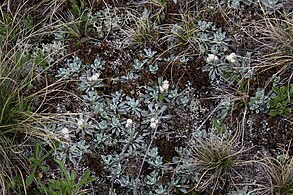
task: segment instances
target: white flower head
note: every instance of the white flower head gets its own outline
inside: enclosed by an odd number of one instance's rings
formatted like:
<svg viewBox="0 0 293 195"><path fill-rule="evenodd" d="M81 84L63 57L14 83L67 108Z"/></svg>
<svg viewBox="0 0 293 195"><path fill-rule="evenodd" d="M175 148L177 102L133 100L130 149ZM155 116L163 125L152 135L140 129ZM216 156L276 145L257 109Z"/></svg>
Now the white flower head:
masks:
<svg viewBox="0 0 293 195"><path fill-rule="evenodd" d="M235 53L233 53L229 54L229 55L225 57L229 62L234 64L235 63L237 62L237 58L235 57L237 57Z"/></svg>
<svg viewBox="0 0 293 195"><path fill-rule="evenodd" d="M127 119L126 123L125 128L127 128L127 129L131 127L133 123L133 120L131 119Z"/></svg>
<svg viewBox="0 0 293 195"><path fill-rule="evenodd" d="M219 59L216 55L212 54L208 54L208 56L206 60L209 64L210 63L217 62Z"/></svg>
<svg viewBox="0 0 293 195"><path fill-rule="evenodd" d="M92 77L87 77L87 80L90 82L92 82Z"/></svg>
<svg viewBox="0 0 293 195"><path fill-rule="evenodd" d="M90 78L89 76L87 79L88 81L93 82L97 82L99 78L100 74L98 73L93 74Z"/></svg>
<svg viewBox="0 0 293 195"><path fill-rule="evenodd" d="M153 122L151 122L150 125L151 128L154 129L157 127L157 123Z"/></svg>
<svg viewBox="0 0 293 195"><path fill-rule="evenodd" d="M93 79L91 80L95 82L98 81L100 74L99 73L95 73L91 78Z"/></svg>
<svg viewBox="0 0 293 195"><path fill-rule="evenodd" d="M158 119L157 119L153 117L150 119L151 124L150 122L150 127L153 129L157 128L158 123L159 123Z"/></svg>
<svg viewBox="0 0 293 195"><path fill-rule="evenodd" d="M150 120L151 123L156 121L156 120L153 116Z"/></svg>
<svg viewBox="0 0 293 195"><path fill-rule="evenodd" d="M66 127L62 129L61 132L63 134L69 134L69 132L68 127L67 129Z"/></svg>
<svg viewBox="0 0 293 195"><path fill-rule="evenodd" d="M168 80L164 80L166 81L163 81L161 86L159 88L160 92L162 93L168 90L170 85Z"/></svg>
<svg viewBox="0 0 293 195"><path fill-rule="evenodd" d="M69 139L70 138L70 134L68 133L70 133L68 129L68 127L67 129L66 127L62 129L61 132L64 136L65 139Z"/></svg>
<svg viewBox="0 0 293 195"><path fill-rule="evenodd" d="M133 122L133 120L131 119L127 119L127 124L132 124Z"/></svg>
<svg viewBox="0 0 293 195"><path fill-rule="evenodd" d="M77 124L78 128L81 129L83 128L84 124L84 120L82 119L78 119Z"/></svg>

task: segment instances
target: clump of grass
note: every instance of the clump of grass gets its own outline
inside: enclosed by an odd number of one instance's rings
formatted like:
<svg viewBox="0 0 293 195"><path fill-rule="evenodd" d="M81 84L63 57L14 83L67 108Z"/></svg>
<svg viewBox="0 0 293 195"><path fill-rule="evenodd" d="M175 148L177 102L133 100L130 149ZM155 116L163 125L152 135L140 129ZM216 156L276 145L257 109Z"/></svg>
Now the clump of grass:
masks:
<svg viewBox="0 0 293 195"><path fill-rule="evenodd" d="M23 146L31 137L38 138L57 138L42 127L49 119L48 115L38 113L39 107L33 106L33 100L41 96L46 97L44 94L49 92L49 86L38 86L43 88L39 90L34 89L33 83L40 74L36 70L45 59L37 60L30 55L30 49L28 45L35 39L41 39L41 37L52 33L50 29L53 25L49 24L43 26L43 22L47 19L42 20L41 23L34 24L34 21L30 14L34 9L24 9L27 1L15 8L14 11L10 11L9 5L12 5L10 1L5 1L0 7L1 18L0 19L0 42L1 46L0 51L0 153L2 158L0 160L0 184L1 194L5 194L16 187L13 178L20 174L23 180L28 170L25 154L23 154L24 147Z"/></svg>
<svg viewBox="0 0 293 195"><path fill-rule="evenodd" d="M142 44L146 46L146 45L151 44L157 41L159 37L159 33L157 24L150 19L149 14L150 13L147 13L141 17L133 16L135 23L135 27L133 28L130 27L128 31L128 35L129 34L133 44Z"/></svg>
<svg viewBox="0 0 293 195"><path fill-rule="evenodd" d="M200 39L197 35L197 34L200 30L196 24L197 24L198 15L193 16L195 15L189 13L179 14L180 19L177 20L176 23L167 24L162 27L162 34L165 35L160 38L160 42L166 42L169 46L169 50L174 49L172 50L176 49L178 50L183 52L181 53L186 53L189 55L193 55L195 51L196 53L199 52L200 42L199 38Z"/></svg>
<svg viewBox="0 0 293 195"><path fill-rule="evenodd" d="M281 194L288 195L293 193L293 157L288 155L289 154L283 154L285 155L281 155L276 158L265 156L260 163L263 170L264 170L266 178L266 184L264 186L264 193L271 194Z"/></svg>
<svg viewBox="0 0 293 195"><path fill-rule="evenodd" d="M258 51L260 51L260 58L259 63L260 71L264 72L269 69L273 68L277 68L277 70L286 70L293 61L293 18L292 14L283 13L283 17L278 18L266 16L260 21L256 23L255 32L259 33L259 37L256 41L260 44L259 45Z"/></svg>
<svg viewBox="0 0 293 195"><path fill-rule="evenodd" d="M178 39L183 45L188 44L192 45L193 43L197 41L198 38L196 34L199 30L197 26L196 27L195 19L189 14L182 15L184 14L181 15L181 20L182 24L179 29L173 30L171 31L172 35Z"/></svg>
<svg viewBox="0 0 293 195"><path fill-rule="evenodd" d="M212 135L202 138L195 137L191 145L190 143L192 162L196 172L199 173L199 178L193 190L204 191L212 189L211 193L213 194L215 191L228 184L232 184L233 179L232 178L233 172L236 172L235 167L241 163L240 157L244 150L243 148L237 148L237 141L236 136L231 138L221 135L210 134Z"/></svg>

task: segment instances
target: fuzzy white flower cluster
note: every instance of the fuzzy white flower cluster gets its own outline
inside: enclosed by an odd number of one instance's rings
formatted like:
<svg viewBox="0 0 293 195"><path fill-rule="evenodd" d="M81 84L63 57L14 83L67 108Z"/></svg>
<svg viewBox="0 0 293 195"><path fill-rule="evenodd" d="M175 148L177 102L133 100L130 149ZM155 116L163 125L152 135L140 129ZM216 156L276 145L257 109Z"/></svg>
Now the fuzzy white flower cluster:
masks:
<svg viewBox="0 0 293 195"><path fill-rule="evenodd" d="M83 129L84 125L84 120L82 119L78 119L77 123L77 127L80 129Z"/></svg>
<svg viewBox="0 0 293 195"><path fill-rule="evenodd" d="M62 129L61 132L63 134L64 138L68 140L70 137L70 133L68 129L68 127L67 129L66 127Z"/></svg>
<svg viewBox="0 0 293 195"><path fill-rule="evenodd" d="M159 88L160 92L162 93L168 90L170 85L169 83L170 82L166 80L164 81L163 81L161 86Z"/></svg>
<svg viewBox="0 0 293 195"><path fill-rule="evenodd" d="M229 55L225 57L229 62L235 64L237 62L237 58L235 57L237 57L235 53L233 53L229 54Z"/></svg>
<svg viewBox="0 0 293 195"><path fill-rule="evenodd" d="M219 59L216 55L212 54L208 54L208 56L206 60L208 63L213 63L219 61Z"/></svg>
<svg viewBox="0 0 293 195"><path fill-rule="evenodd" d="M90 78L89 76L87 79L88 81L93 82L97 82L99 78L100 74L98 73L93 74Z"/></svg>
<svg viewBox="0 0 293 195"><path fill-rule="evenodd" d="M133 123L133 120L131 119L127 119L126 123L125 128L130 129Z"/></svg>
<svg viewBox="0 0 293 195"><path fill-rule="evenodd" d="M157 127L159 122L158 119L157 119L153 117L153 118L150 119L150 123L151 121L150 126L152 129L158 128Z"/></svg>

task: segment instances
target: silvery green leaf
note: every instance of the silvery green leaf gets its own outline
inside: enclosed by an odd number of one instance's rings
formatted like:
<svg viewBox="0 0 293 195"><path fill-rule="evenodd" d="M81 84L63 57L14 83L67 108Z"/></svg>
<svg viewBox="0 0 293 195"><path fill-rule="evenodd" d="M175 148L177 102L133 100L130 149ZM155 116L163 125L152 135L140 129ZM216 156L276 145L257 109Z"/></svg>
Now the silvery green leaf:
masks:
<svg viewBox="0 0 293 195"><path fill-rule="evenodd" d="M113 189L112 186L109 190L109 195L117 195L116 190L117 189Z"/></svg>
<svg viewBox="0 0 293 195"><path fill-rule="evenodd" d="M156 73L159 68L158 69L158 64L156 63L153 65L149 65L149 70L152 74L156 74Z"/></svg>
<svg viewBox="0 0 293 195"><path fill-rule="evenodd" d="M81 64L81 60L76 56L74 56L73 59L72 64L71 62L68 66L70 70L77 72L80 70Z"/></svg>
<svg viewBox="0 0 293 195"><path fill-rule="evenodd" d="M188 154L189 153L187 148L183 147L175 147L175 151L180 155L178 156L184 156Z"/></svg>
<svg viewBox="0 0 293 195"><path fill-rule="evenodd" d="M106 155L108 156L102 155L101 156L101 157L106 166L110 166L114 160L112 156L113 155Z"/></svg>
<svg viewBox="0 0 293 195"><path fill-rule="evenodd" d="M222 43L225 39L226 35L225 37L226 33L221 31L221 28L220 30L215 32L213 36L214 36L213 41L213 42L218 43Z"/></svg>
<svg viewBox="0 0 293 195"><path fill-rule="evenodd" d="M121 114L127 114L128 112L128 110L129 112L131 108L129 107L126 101L121 101L123 102L120 102L118 106L118 110L117 111Z"/></svg>
<svg viewBox="0 0 293 195"><path fill-rule="evenodd" d="M116 177L119 177L122 173L122 166L118 161L118 164L114 167L111 169L111 174Z"/></svg>
<svg viewBox="0 0 293 195"><path fill-rule="evenodd" d="M119 180L121 187L128 187L130 183L128 174L127 176L122 176Z"/></svg>
<svg viewBox="0 0 293 195"><path fill-rule="evenodd" d="M208 48L206 44L202 43L198 45L199 52L202 54L204 54L207 50Z"/></svg>
<svg viewBox="0 0 293 195"><path fill-rule="evenodd" d="M128 72L127 75L121 76L121 80L125 82L129 81L130 80L135 80L139 78L139 75L135 73L131 72Z"/></svg>
<svg viewBox="0 0 293 195"><path fill-rule="evenodd" d="M58 71L58 75L57 73L56 77L62 77L66 79L70 79L69 78L71 75L71 71L69 69L65 68L60 68Z"/></svg>
<svg viewBox="0 0 293 195"><path fill-rule="evenodd" d="M154 57L154 55L158 52L154 51L153 51L150 49L145 48L144 51L146 55L146 57L150 58Z"/></svg>
<svg viewBox="0 0 293 195"><path fill-rule="evenodd" d="M176 24L175 23L172 27L171 32L175 34L179 34L182 33L183 29L180 25Z"/></svg>
<svg viewBox="0 0 293 195"><path fill-rule="evenodd" d="M155 191L158 195L165 195L167 192L166 187L164 187L161 183Z"/></svg>
<svg viewBox="0 0 293 195"><path fill-rule="evenodd" d="M157 180L158 174L158 172L156 171L152 171L149 176L148 174L146 177L146 183L151 186L151 185L155 185L157 183L158 179Z"/></svg>
<svg viewBox="0 0 293 195"><path fill-rule="evenodd" d="M185 64L189 61L189 58L185 56L183 56L179 58L179 62Z"/></svg>
<svg viewBox="0 0 293 195"><path fill-rule="evenodd" d="M89 145L86 144L85 140L81 140L83 141L79 141L77 144L78 147L81 151L86 152L90 152L89 149Z"/></svg>
<svg viewBox="0 0 293 195"><path fill-rule="evenodd" d="M181 98L180 99L181 104L186 105L187 105L188 101L189 103L189 98L186 96L185 96Z"/></svg>
<svg viewBox="0 0 293 195"><path fill-rule="evenodd" d="M91 66L92 69L96 71L95 72L97 71L104 70L104 65L105 63L101 58L97 57L94 61L94 62Z"/></svg>
<svg viewBox="0 0 293 195"><path fill-rule="evenodd" d="M210 48L211 52L211 53L216 54L218 54L220 50L220 49L219 45L212 45L211 50Z"/></svg>
<svg viewBox="0 0 293 195"><path fill-rule="evenodd" d="M105 130L107 127L108 126L107 121L104 120L98 123L98 128L102 130Z"/></svg>
<svg viewBox="0 0 293 195"><path fill-rule="evenodd" d="M152 148L147 152L149 153L147 153L149 157L154 158L156 158L158 155L158 148L156 147Z"/></svg>
<svg viewBox="0 0 293 195"><path fill-rule="evenodd" d="M113 127L117 127L121 126L120 121L117 117L113 117L112 119L112 123L111 123Z"/></svg>
<svg viewBox="0 0 293 195"><path fill-rule="evenodd" d="M105 104L104 103L96 102L96 103L93 109L96 114L100 114L104 112L105 110Z"/></svg>
<svg viewBox="0 0 293 195"><path fill-rule="evenodd" d="M96 136L97 137L93 140L97 145L103 143L106 139L106 135L101 133L97 133Z"/></svg>
<svg viewBox="0 0 293 195"><path fill-rule="evenodd" d="M100 97L97 93L96 91L90 91L86 94L88 95L84 95L82 96L84 100L86 103L90 103L90 104L94 105L96 102Z"/></svg>
<svg viewBox="0 0 293 195"><path fill-rule="evenodd" d="M172 117L172 115L165 115L157 117L160 119L158 120L165 119L171 119Z"/></svg>
<svg viewBox="0 0 293 195"><path fill-rule="evenodd" d="M103 79L99 79L96 81L88 81L87 77L83 76L84 77L80 77L80 81L81 81L79 85L79 89L82 91L89 92L91 90L93 90L97 88L103 87L104 85L102 81L103 81Z"/></svg>
<svg viewBox="0 0 293 195"><path fill-rule="evenodd" d="M154 103L152 102L149 104L148 105L149 112L150 110L151 112L154 111L153 106L154 108Z"/></svg>
<svg viewBox="0 0 293 195"><path fill-rule="evenodd" d="M160 108L159 112L160 114L164 113L167 109L167 107L168 106L164 105ZM157 107L157 109L158 109L158 108Z"/></svg>
<svg viewBox="0 0 293 195"><path fill-rule="evenodd" d="M73 59L73 61L69 63L67 68L60 68L58 71L58 75L55 77L64 77L65 79L69 79L73 74L77 74L79 73L81 69L81 64L82 66L80 59L78 57L74 56Z"/></svg>
<svg viewBox="0 0 293 195"><path fill-rule="evenodd" d="M254 97L250 97L250 101L248 103L250 110L252 110L256 112L257 114L261 112L264 112L268 110L268 102L270 99L270 97L266 95L265 94L264 89L257 89L257 91Z"/></svg>
<svg viewBox="0 0 293 195"><path fill-rule="evenodd" d="M178 91L178 89L173 89L175 90L171 90L168 95L168 98L173 99L177 98L179 96Z"/></svg>
<svg viewBox="0 0 293 195"><path fill-rule="evenodd" d="M129 106L133 109L135 109L139 107L140 105L140 104L139 100L136 100L132 98L128 97L125 98L129 101L127 102Z"/></svg>
<svg viewBox="0 0 293 195"><path fill-rule="evenodd" d="M239 9L240 7L240 0L228 0L228 6L235 9Z"/></svg>
<svg viewBox="0 0 293 195"><path fill-rule="evenodd" d="M140 61L137 59L134 60L134 65L133 66L134 70L138 71L142 70L147 60Z"/></svg>
<svg viewBox="0 0 293 195"><path fill-rule="evenodd" d="M211 40L212 39L211 35L210 37L208 33L206 33L198 32L197 35L200 39L202 42L206 42Z"/></svg>

